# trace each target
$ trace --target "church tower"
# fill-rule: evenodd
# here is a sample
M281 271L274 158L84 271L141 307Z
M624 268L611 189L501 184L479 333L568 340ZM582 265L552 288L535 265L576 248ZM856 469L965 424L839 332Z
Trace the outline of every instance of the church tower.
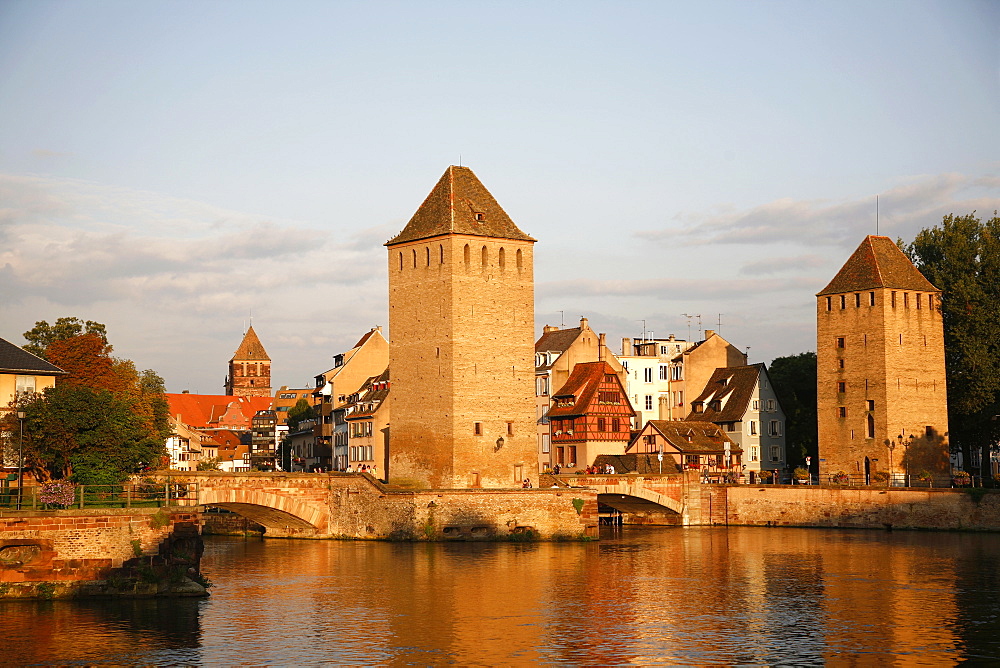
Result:
M240 345L229 362L229 371L225 385L225 393L229 396L252 396L263 397L272 395L270 377L270 359L251 325L245 334Z
M940 292L923 276L889 237L868 235L831 282L817 295L818 433L821 478L840 471L869 476L877 471L891 472L900 485L906 472L947 474L948 426L942 316L940 310Z
M468 167L450 166L400 234L386 243L388 249L391 409L389 477L438 488L517 487L535 472L534 333L533 239L520 230Z

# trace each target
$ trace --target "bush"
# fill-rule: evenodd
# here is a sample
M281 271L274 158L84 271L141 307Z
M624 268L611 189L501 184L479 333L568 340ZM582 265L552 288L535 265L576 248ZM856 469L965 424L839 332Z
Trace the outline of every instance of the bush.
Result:
M885 471L876 471L872 476L873 480L878 483L885 483L889 481L889 473Z
M806 469L802 467L798 467L794 469L793 474L796 479L802 480L806 480L810 478L810 472Z
M836 483L841 484L849 482L850 478L849 474L843 471L836 471L832 476L832 480Z
M65 508L74 504L76 497L76 485L66 479L43 483L41 486L39 500L47 506L51 506L59 508Z
M953 474L953 484L957 487L963 487L971 485L971 477L969 473L965 471L958 471Z

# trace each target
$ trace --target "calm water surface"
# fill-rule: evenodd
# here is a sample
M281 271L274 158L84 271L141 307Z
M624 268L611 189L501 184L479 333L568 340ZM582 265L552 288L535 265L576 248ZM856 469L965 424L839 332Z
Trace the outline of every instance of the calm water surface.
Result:
M509 664L937 665L1000 661L1000 535L756 528L632 529L606 534L601 542L553 544L409 544L209 538L202 569L216 584L211 599L120 602L6 602L0 605L0 664L47 664L435 664L486 665Z

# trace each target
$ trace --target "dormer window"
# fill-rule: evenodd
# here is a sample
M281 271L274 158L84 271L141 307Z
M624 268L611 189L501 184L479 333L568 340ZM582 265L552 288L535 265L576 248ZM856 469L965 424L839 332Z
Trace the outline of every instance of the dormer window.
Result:
M485 213L479 212L474 212L474 219L479 222L481 222L485 220Z

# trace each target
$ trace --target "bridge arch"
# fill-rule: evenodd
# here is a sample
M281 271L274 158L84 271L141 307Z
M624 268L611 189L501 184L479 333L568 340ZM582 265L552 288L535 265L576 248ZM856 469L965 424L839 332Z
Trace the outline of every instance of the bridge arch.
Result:
M291 533L327 533L329 520L328 514L315 505L301 502L292 497L255 489L225 488L209 488L201 488L198 497L199 505L219 507L236 513L267 528L271 534Z
M682 502L644 487L636 485L608 484L593 484L588 485L598 491L598 502L616 508L614 497L629 497L642 500L670 510L678 514L683 514L683 506ZM621 505L632 505L630 504L617 504Z

